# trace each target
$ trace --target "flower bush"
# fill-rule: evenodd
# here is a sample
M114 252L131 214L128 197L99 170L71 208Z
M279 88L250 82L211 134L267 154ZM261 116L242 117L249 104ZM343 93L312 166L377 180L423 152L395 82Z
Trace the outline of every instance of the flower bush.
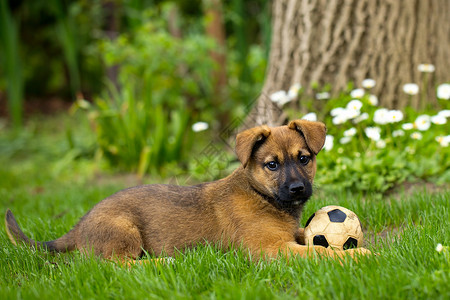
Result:
M382 193L405 181L424 180L431 180L438 184L450 182L450 138L447 121L450 116L449 103L450 91L446 91L449 85L445 84L438 87L437 92L443 108L439 111L429 111L417 112L408 108L404 110L392 110L378 106L378 99L367 91L377 83L372 79L365 79L361 85L365 88L354 89L335 98L325 100L322 94L315 101L327 101L320 106L307 104L308 107L321 107L302 115L303 119L313 120L318 119L326 123L328 130L323 152L318 155L318 162L319 166L316 182L323 187L331 187L335 189L348 189L372 193ZM418 93L420 87L414 84L406 84L403 91L409 95ZM275 102L282 106L291 100L287 97ZM298 113L287 110L290 118L298 118ZM423 69L430 70L430 66L422 66ZM280 91L275 95L282 95Z

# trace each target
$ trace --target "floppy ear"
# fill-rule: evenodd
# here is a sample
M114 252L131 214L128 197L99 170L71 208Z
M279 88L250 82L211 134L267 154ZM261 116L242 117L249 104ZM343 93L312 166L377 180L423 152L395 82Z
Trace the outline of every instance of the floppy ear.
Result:
M258 127L252 128L244 131L238 134L236 138L236 154L238 158L242 164L244 168L246 167L253 151L255 145L265 140L270 134L270 128L264 125Z
M312 121L302 120L294 120L288 123L288 128L289 128L297 131L303 135L305 139L307 145L316 156L322 148L325 142L326 134L326 127L324 123Z

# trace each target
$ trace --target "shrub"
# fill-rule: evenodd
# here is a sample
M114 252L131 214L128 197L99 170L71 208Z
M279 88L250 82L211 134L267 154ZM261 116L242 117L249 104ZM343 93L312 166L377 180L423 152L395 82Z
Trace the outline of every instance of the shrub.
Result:
M198 116L200 111L210 109L208 98L212 98L212 84L210 75L215 67L208 54L214 45L203 36L191 35L179 40L166 32L163 23L150 17L153 21L145 24L132 33L119 36L115 41L103 40L99 46L107 66L118 66L118 89L110 82L107 89L92 105L79 100L78 105L89 107L96 130L98 145L102 153L111 164L125 170L142 173L158 170L167 163L181 160L191 147L191 130L186 130Z
M325 121L328 129L327 137L324 149L318 156L318 163L317 184L337 189L347 189L369 193L382 193L407 180L431 180L439 184L450 182L450 139L447 120L450 116L449 102L441 99L442 110L438 111L430 109L420 112L407 108L403 111L386 109L378 106L378 100L375 96L370 94L367 88L354 90L343 93L338 97L330 99L328 93L321 93L317 95L318 99L302 100L302 107L308 107L310 112L299 116L297 110L285 105L295 99L291 94L283 91L276 92L271 96L272 100L282 106L292 119L301 117L305 119ZM290 89L301 92L298 85Z

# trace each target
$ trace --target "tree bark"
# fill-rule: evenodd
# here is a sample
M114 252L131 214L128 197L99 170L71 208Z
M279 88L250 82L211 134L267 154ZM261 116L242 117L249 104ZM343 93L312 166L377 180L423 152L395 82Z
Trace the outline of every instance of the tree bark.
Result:
M355 87L360 87L361 81L366 78L375 79L376 85L370 92L378 96L381 106L392 108L402 108L410 104L416 109L421 106L420 101L431 101L436 99L435 86L449 79L450 69L450 19L448 15L450 8L450 1L446 0L423 1L417 0L380 1L364 0L321 0L317 1L299 0L273 0L272 37L268 68L264 85L256 106L270 107L269 94L279 90L286 90L295 83L301 83L306 96L313 97L313 84L320 87L330 83L332 96L346 89L349 82L353 82ZM256 125L260 122L271 124L280 122L279 114L255 117L255 108L250 116L250 120L257 120ZM410 97L401 90L405 83L417 83L422 91L419 95ZM419 73L417 66L424 63L433 64L437 67L434 73Z

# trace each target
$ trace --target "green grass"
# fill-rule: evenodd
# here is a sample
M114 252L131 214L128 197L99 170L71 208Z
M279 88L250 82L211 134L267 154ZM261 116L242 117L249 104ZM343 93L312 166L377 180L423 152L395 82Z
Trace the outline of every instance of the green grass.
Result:
M401 192L385 198L325 192L320 189L308 204L303 215L302 224L318 208L331 204L342 205L356 212L360 218L366 234L366 247L379 255L375 257L361 257L358 263L347 261L342 264L332 260L297 259L288 261L282 258L270 262L250 263L241 250L225 253L210 246L201 247L176 256L173 264L135 266L129 269L95 258L84 257L79 253L52 256L43 252L12 246L4 230L0 230L0 294L2 299L69 298L134 299L175 298L266 299L315 298L332 299L448 299L450 295L450 257L434 250L437 244L450 245L450 193L446 191L431 192L424 190L414 193ZM133 183L124 181L124 176L105 174L94 160L82 157L68 159L67 153L70 149L63 130L54 130L53 124L45 123L31 133L29 137L22 137L22 147L3 143L15 140L0 132L0 212L11 208L25 233L38 240L51 240L67 232L85 212L101 199ZM75 142L87 133L82 130L74 135ZM146 178L144 182L156 182L158 178ZM59 119L54 124L66 121Z

